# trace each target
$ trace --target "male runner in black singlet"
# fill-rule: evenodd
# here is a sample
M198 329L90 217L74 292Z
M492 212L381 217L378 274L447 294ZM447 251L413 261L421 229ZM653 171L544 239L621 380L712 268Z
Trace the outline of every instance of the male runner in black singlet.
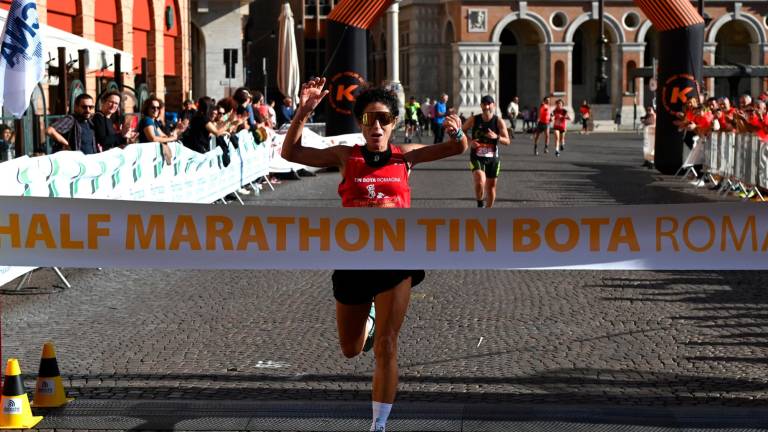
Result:
M476 115L468 119L461 128L470 135L470 168L473 174L474 188L478 207L493 207L496 196L496 184L500 169L500 157L498 145L510 145L510 139L506 126L501 117L496 114L495 102L492 96L486 95L481 98L481 106L482 114Z

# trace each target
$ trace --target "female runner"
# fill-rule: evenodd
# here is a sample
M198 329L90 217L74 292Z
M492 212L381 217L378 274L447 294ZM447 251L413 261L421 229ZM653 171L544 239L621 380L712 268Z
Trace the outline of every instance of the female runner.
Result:
M467 148L467 140L461 129L461 121L457 115L448 115L443 126L451 139L443 143L431 145L413 144L389 144L397 123L398 101L396 94L381 88L367 89L358 95L353 111L366 142L364 146L335 146L323 149L302 146L302 132L306 120L328 92L325 78L316 78L302 85L299 104L282 146L282 157L288 161L315 167L338 167L342 177L338 190L344 207L410 208L410 189L408 182L410 170L415 164L433 161L463 153ZM337 326L342 353L348 358L354 357L373 346L375 361L372 392L373 419L370 431L385 431L385 425L395 397L398 381L397 350L398 335L408 307L411 288L424 280L424 270L336 270L332 276L334 296L336 300ZM373 339L374 322L377 335Z

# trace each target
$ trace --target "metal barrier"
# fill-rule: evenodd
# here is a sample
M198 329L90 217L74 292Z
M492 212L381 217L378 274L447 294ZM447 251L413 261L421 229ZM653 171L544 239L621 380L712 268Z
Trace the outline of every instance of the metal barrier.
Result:
M760 141L757 136L750 134L738 134L731 132L714 133L703 142L704 148L703 169L705 174L714 182L714 177L721 177L721 191L725 192L729 190L741 190L748 196L755 194L764 200L760 189L768 189L768 142Z

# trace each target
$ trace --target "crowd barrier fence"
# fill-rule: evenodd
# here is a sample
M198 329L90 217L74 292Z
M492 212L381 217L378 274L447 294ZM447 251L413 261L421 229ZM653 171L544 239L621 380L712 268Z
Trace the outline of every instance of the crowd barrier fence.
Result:
M179 142L169 143L173 157L170 164L165 163L160 144L154 143L135 144L92 155L85 155L80 152L67 151L34 158L23 156L0 164L0 196L74 198L187 203L213 203L219 201L226 203L225 197L233 193L242 204L237 190L271 173L309 168L302 165L290 163L279 157L284 136L269 130L265 142L257 143L252 134L244 130L237 135L238 149L226 138L231 163L224 167L222 148L212 145L210 152L201 154L188 149ZM320 148L338 144L347 145L362 143L362 134L356 134L325 138L305 128L303 141L304 145ZM0 286L32 271L35 267L4 266L0 262ZM53 268L67 288L69 284L60 272ZM26 283L26 278L21 280L17 288Z

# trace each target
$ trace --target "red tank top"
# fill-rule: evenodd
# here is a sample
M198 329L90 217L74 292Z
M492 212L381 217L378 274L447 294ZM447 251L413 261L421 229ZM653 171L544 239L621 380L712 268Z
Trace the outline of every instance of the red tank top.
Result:
M355 145L352 149L351 155L347 160L344 170L344 177L338 188L338 192L342 200L342 207L410 208L410 188L408 184L409 169L403 155L402 151L399 147L391 145L392 155L387 164L381 167L371 167L366 164L359 145Z

